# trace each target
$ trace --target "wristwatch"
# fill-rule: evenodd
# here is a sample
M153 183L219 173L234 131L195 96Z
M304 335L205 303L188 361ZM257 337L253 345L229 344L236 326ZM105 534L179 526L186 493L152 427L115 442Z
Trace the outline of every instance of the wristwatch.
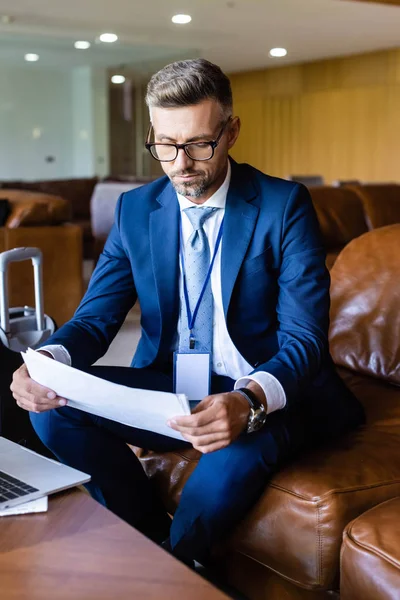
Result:
M248 419L247 428L247 433L258 431L265 423L267 418L267 414L264 405L258 401L255 393L247 388L240 388L233 391L241 394L248 402L250 406L250 414Z

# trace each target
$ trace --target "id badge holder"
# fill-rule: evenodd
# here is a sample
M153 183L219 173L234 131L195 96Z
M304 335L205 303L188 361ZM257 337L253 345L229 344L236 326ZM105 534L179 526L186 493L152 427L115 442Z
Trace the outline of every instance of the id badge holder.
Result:
M211 355L208 353L186 352L174 352L174 390L176 394L181 393L186 395L189 401L200 401L210 393L211 373Z

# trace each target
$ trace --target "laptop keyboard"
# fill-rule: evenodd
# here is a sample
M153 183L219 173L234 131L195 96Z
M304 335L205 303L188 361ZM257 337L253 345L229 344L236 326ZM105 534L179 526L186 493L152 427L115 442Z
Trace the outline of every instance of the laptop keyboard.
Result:
M0 502L13 499L27 495L34 492L40 491L39 490L5 473L0 471Z

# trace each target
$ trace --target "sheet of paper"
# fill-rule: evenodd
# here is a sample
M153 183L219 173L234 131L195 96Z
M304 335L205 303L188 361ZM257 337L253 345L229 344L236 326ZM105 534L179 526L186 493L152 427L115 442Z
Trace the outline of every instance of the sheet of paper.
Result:
M33 500L14 506L4 509L0 510L0 517L6 516L10 516L14 515L35 513L42 512L46 512L48 509L48 496L43 496L43 497Z
M21 353L32 379L56 392L59 396L67 399L69 406L134 427L147 430L178 439L183 439L180 433L167 426L166 422L169 418L190 414L189 404L186 395L137 389L113 383L83 372L54 360L28 348L27 353Z

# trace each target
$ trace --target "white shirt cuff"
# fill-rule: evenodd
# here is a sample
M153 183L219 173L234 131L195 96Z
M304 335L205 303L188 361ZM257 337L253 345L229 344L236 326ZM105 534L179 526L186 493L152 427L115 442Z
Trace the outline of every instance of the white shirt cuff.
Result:
M55 360L66 365L71 366L71 357L69 353L65 347L61 345L48 345L40 348L37 350L42 350L47 352L51 354Z
M264 392L267 402L267 415L286 406L286 396L283 388L281 384L272 374L262 371L257 372L240 378L235 383L234 389L236 389L247 386L250 381L254 381L260 385Z

